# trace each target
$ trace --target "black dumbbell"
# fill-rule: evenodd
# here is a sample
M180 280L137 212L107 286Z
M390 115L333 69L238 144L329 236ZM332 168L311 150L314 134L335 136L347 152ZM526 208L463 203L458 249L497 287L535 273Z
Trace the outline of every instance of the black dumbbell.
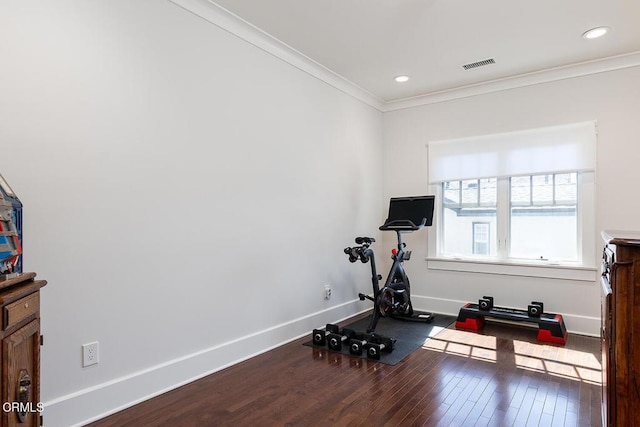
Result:
M540 302L532 301L527 310L529 317L534 317L539 318L543 312L543 308L544 306L542 302Z
M344 249L344 253L348 255L349 255L349 262L354 263L359 259L359 255L357 249L359 248L356 248L348 247Z
M326 339L330 333L339 333L339 327L334 324L327 324L325 330L319 329L314 329L312 333L312 340L313 344L323 346L326 344Z
M484 311L488 311L492 309L493 308L494 298L490 296L483 296L483 298L479 300L478 304L479 310Z
M364 346L365 351L367 352L367 356L372 359L379 360L382 351L390 353L392 352L394 348L395 340L390 338L383 337L378 335L371 335L370 337L371 341L367 342Z
M342 343L352 338L356 335L355 331L351 329L344 328L339 332L332 332L328 334L326 339L328 344L328 349L335 351L342 351Z
M358 334L349 340L349 345L350 353L354 355L358 355L358 356L362 355L364 346L368 343L368 334Z

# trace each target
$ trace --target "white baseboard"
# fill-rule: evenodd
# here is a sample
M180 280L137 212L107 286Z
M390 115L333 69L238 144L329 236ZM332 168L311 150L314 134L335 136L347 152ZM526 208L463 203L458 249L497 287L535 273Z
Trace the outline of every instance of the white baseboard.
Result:
M457 316L461 307L468 303L474 301L466 301L438 298L411 295L412 304L416 310L422 311L426 311ZM599 337L600 333L601 321L600 317L592 317L567 313L561 313L568 332L580 335Z
M327 323L339 322L364 311L362 303L358 299L260 331L250 335L160 364L104 383L44 402L44 426L51 427L82 426L186 384L258 355L308 334L312 329L322 327Z

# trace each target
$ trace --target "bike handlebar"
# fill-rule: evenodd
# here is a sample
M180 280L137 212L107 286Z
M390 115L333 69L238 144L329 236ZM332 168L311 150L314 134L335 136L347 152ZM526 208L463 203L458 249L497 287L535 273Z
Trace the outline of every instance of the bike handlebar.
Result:
M355 239L355 243L360 245L361 244L365 243L368 245L375 242L375 239L371 237L356 237Z
M409 220L393 220L391 221L387 220L383 225L378 228L384 231L389 230L396 231L409 230L414 231L419 230L426 225L426 218L423 218L420 224L416 225L413 221Z

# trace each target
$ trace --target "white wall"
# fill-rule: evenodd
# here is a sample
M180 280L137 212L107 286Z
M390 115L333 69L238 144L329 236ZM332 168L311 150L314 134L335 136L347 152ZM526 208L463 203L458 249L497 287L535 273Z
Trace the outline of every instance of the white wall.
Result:
M429 141L521 130L597 119L598 141L596 184L596 255L601 253L600 229L640 229L640 199L636 198L640 172L637 165L640 137L640 67L631 68L486 94L384 113L384 197L428 193L425 144ZM524 308L531 301L544 301L546 311L562 313L569 331L597 335L600 320L599 283L591 282L429 270L425 258L427 254L427 238L434 238L435 230L431 229L410 235L406 240L415 255L406 266L411 279L414 305L419 308L456 314L462 303L476 301L485 294L496 297L496 305Z
M366 269L351 266L342 251L356 236L376 231L384 215L381 187L382 113L171 3L151 0L66 1L31 0L0 2L0 170L24 203L24 266L49 282L42 295L42 397L47 427L80 423L250 356L366 308L355 296L370 286ZM89 368L81 368L81 344L96 340L100 343L100 364ZM323 301L323 286L333 285L332 300Z

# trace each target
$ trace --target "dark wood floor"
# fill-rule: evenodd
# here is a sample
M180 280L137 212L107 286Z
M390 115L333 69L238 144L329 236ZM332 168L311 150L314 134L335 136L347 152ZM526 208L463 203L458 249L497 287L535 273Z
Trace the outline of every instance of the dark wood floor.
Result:
M600 339L570 335L566 346L536 344L536 329L488 322L482 334L446 329L395 366L391 366L303 346L304 339L296 341L91 424L92 427L129 426L423 426L600 426Z

